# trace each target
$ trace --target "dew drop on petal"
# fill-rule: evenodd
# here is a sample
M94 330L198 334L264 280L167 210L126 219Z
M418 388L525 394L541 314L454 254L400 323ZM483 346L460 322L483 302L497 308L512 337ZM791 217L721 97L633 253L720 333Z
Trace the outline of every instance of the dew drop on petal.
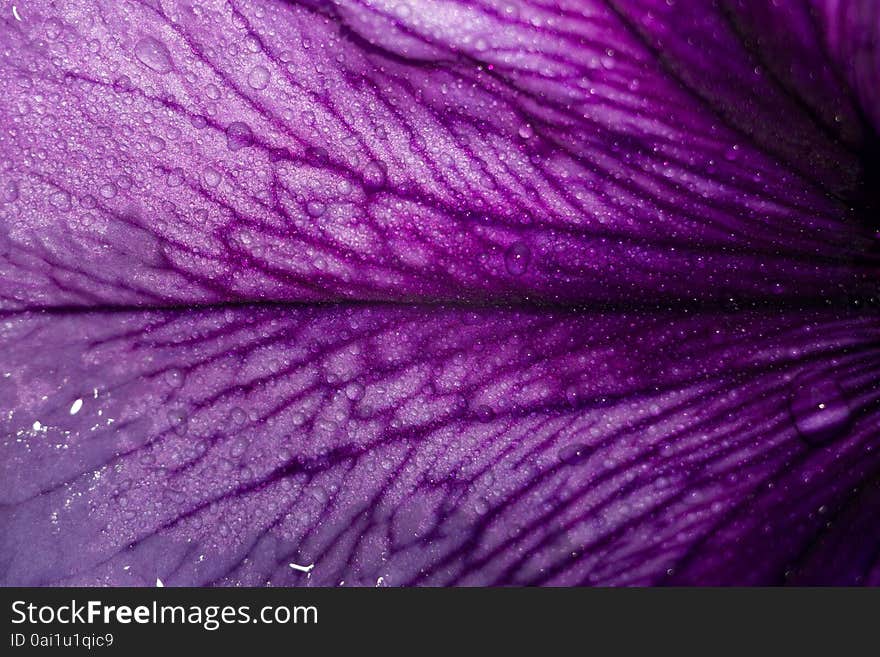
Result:
M142 37L135 45L134 53L138 60L148 68L160 74L165 74L171 71L173 68L171 57L167 47L160 41L152 37Z
M228 125L225 132L226 136L227 148L231 151L237 151L252 146L254 141L253 133L250 127L245 122L235 121Z
M62 27L59 21L53 18L49 18L44 24L44 27L47 39L51 41L57 40L62 31Z
M531 252L527 245L522 241L518 241L509 246L505 254L505 266L509 274L515 276L519 276L523 274L527 271L531 258Z
M19 188L17 182L10 180L4 184L3 189L3 200L8 203L14 202L18 199L19 195Z
M131 91L136 87L129 77L125 75L122 75L114 80L113 85L114 89L121 92L127 92Z
M264 89L268 86L270 78L270 74L268 70L262 66L258 65L251 70L247 79L250 87L256 90L260 90Z
M378 190L384 187L387 181L387 166L381 162L370 162L364 169L363 175L364 183L367 189Z
M495 413L493 409L489 406L484 404L477 407L476 412L478 419L482 422L489 422L495 417Z
M519 136L523 139L529 139L534 136L534 130L531 125L527 124L523 124L518 130Z
M233 407L230 411L229 415L229 419L231 423L235 426L240 426L244 425L247 420L247 414L242 408L238 407Z
M176 409L169 411L168 416L169 422L173 430L177 435L182 436L186 434L188 430L188 417L185 411L181 409Z
M185 178L183 170L180 168L176 168L168 172L166 179L167 185L170 187L177 187L184 183Z
M306 157L316 165L324 165L329 161L330 155L326 149L322 147L308 147L306 150Z
M812 445L820 445L840 437L848 428L851 418L851 410L842 390L838 384L832 380L797 380L793 382L790 401L790 410L796 429L804 441Z
M352 401L357 401L363 398L365 392L365 388L361 383L355 382L350 382L345 387L344 391L347 398Z
M561 462L570 465L576 465L585 462L589 457L593 450L585 444L573 444L560 449L558 455Z
M324 214L326 210L326 206L322 203L318 201L311 201L307 203L306 210L309 216L314 218L318 218Z
M221 175L215 168L208 166L203 171L203 175L204 181L207 186L212 188L217 186L221 180Z
M178 368L171 368L165 372L165 380L168 385L174 388L179 388L183 384L185 376L182 370Z
M63 191L59 191L52 194L49 199L51 204L58 209L65 211L71 209L71 202L70 195Z

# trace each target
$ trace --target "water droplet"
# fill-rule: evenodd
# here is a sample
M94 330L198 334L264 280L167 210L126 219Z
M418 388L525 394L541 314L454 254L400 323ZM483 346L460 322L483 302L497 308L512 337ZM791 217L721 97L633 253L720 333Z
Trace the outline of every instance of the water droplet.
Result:
M186 434L188 430L188 417L185 411L181 409L170 410L168 414L168 419L174 432L179 436L182 436Z
M227 148L231 151L237 151L252 146L254 141L254 137L251 128L244 122L236 121L229 124L226 131Z
M306 157L314 163L318 165L326 164L329 160L330 156L329 152L323 147L310 147L306 149Z
M203 171L203 175L204 181L207 186L212 188L217 186L221 180L221 175L215 168L208 166Z
M46 20L44 26L46 34L48 40L54 41L61 35L62 27L59 21L53 18L51 18Z
M166 180L168 187L176 187L181 185L184 181L184 171L180 168L176 168L169 172L168 172Z
M347 398L352 401L357 401L363 398L365 393L365 387L361 383L355 382L350 382L345 387L344 391Z
M505 254L505 266L508 272L514 276L519 276L523 274L527 271L531 258L531 252L527 245L522 241L518 241L509 246Z
M166 74L172 70L173 66L170 54L166 46L158 40L152 37L144 37L136 43L134 51L135 55L140 62L152 70L160 74Z
M129 77L125 75L122 75L114 80L113 85L114 89L121 92L127 92L131 91L136 87Z
M3 187L3 198L5 202L11 203L16 201L19 197L19 191L18 182L9 180Z
M69 411L69 415L75 415L82 409L83 403L83 399L76 399L72 404Z
M184 379L184 372L178 368L170 368L165 374L165 380L168 385L174 388L180 387L183 383Z
M317 218L323 215L326 211L326 207L324 203L317 201L311 201L307 203L306 210L310 217Z
M106 183L100 186L99 192L102 197L106 199L110 199L116 196L116 186L111 183Z
M495 411L489 406L484 404L477 407L476 412L478 419L482 422L488 422L492 420L495 416Z
M60 210L68 211L71 207L71 202L70 195L62 191L58 191L51 195L50 202L53 206Z
M529 139L534 136L534 130L530 124L523 124L518 131L519 136L524 139Z
M247 442L243 439L237 439L232 442L230 449L230 455L233 457L238 458L242 456L245 452L247 447Z
M558 455L561 462L570 465L576 465L585 462L589 457L593 450L589 446L582 444L573 444L560 449Z
M797 380L793 383L790 404L790 409L797 431L806 442L812 445L821 445L837 438L849 427L851 412L841 387L833 380L824 379L822 380Z
M248 76L248 83L253 89L258 90L264 89L268 86L270 79L270 74L268 70L262 66L258 65L251 70Z
M387 179L387 167L384 163L378 162L370 162L364 169L363 176L365 185L368 189L377 190L385 186Z
M247 420L247 416L246 412L242 409L238 407L233 407L230 412L229 417L232 424L236 426L240 426L244 424Z

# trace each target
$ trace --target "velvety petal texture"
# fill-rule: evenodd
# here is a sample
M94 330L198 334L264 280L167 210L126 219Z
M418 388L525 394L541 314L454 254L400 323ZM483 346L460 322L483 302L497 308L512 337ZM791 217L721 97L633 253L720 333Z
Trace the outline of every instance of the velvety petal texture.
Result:
M851 526L834 523L861 494L864 479L879 466L880 321L820 315L703 315L695 319L644 315L373 307L318 309L243 309L208 311L20 316L4 325L0 345L11 360L3 374L2 527L3 581L30 584L248 584L644 584L664 582L776 583L812 564L801 554L820 537L845 541ZM877 575L875 562L853 560L834 576L849 583Z
M871 0L476 0L206 0L34 0L0 8L0 477L0 585L415 585L880 584L880 286L879 9Z
M783 76L764 61L778 61L743 38L732 9L705 2L458 3L114 2L89 1L68 3L34 2L3 21L0 72L9 90L0 100L4 178L0 303L3 307L189 304L221 301L366 299L596 301L827 296L876 290L878 269L873 222L852 204L864 179L862 106L829 64ZM821 40L814 31L788 33L781 27L801 12L778 9L768 39L783 33L798 54Z

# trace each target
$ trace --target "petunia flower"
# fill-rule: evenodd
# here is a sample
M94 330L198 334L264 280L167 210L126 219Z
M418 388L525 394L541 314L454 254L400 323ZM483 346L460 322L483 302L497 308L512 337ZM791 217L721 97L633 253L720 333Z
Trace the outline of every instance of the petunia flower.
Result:
M0 572L4 585L422 585L879 584L880 573L880 320L878 316L880 141L880 7L870 0L567 0L385 0L357 1L4 0L0 22Z

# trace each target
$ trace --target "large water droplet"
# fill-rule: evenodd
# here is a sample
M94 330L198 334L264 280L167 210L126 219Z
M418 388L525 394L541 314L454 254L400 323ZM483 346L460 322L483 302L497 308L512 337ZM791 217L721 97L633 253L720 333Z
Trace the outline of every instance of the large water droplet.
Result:
M169 171L166 177L166 182L169 187L177 187L184 183L185 175L182 168L176 168L170 171Z
M165 376L164 377L167 384L173 388L178 388L183 385L185 378L184 372L178 368L171 368L165 372Z
M227 148L232 151L237 151L252 146L254 141L253 133L250 127L244 122L236 121L229 124L226 130Z
M489 422L493 420L495 416L495 411L489 406L484 404L477 407L476 412L479 421L484 422Z
M187 433L189 420L188 416L185 410L181 409L174 409L169 411L167 416L172 429L178 436L182 436Z
M51 204L58 209L65 211L70 210L71 206L71 201L70 196L68 193L61 191L57 191L52 194L49 199Z
M353 381L347 384L344 391L347 398L352 401L357 401L363 398L365 393L365 387L361 383Z
M316 201L309 201L306 206L306 210L309 216L315 218L321 217L326 211L326 206L322 202Z
M514 276L519 276L523 274L527 271L531 258L531 252L528 246L522 241L518 241L509 246L505 254L505 266L508 272Z
M324 147L308 147L305 152L306 157L313 163L317 165L321 165L326 164L329 160L330 154Z
M583 444L572 444L560 449L558 455L561 462L570 465L576 465L587 461L594 450L588 446Z
M207 186L212 188L217 186L221 180L221 174L217 170L212 167L208 166L203 171L203 175L204 181Z
M63 28L60 22L53 18L48 18L44 24L46 35L48 40L53 41L57 39L61 34Z
M387 181L387 166L381 162L371 162L365 166L363 174L364 183L366 188L372 190L378 190L384 187Z
M258 65L251 70L248 76L248 83L253 89L258 90L264 89L268 86L270 78L270 74L268 70L262 66Z
M797 431L806 442L812 445L821 445L837 438L848 429L851 417L849 405L839 385L833 380L825 379L821 380L796 380L792 385L792 393L790 403L790 409Z
M229 419L231 423L235 426L240 426L244 425L247 420L247 414L242 408L238 407L233 407L230 411L229 415Z
M19 190L18 183L11 180L4 184L3 191L3 201L10 203L15 202L19 197Z
M173 66L170 54L166 46L158 40L152 37L144 37L137 42L135 46L134 52L138 60L147 67L160 74L166 74L172 70Z

